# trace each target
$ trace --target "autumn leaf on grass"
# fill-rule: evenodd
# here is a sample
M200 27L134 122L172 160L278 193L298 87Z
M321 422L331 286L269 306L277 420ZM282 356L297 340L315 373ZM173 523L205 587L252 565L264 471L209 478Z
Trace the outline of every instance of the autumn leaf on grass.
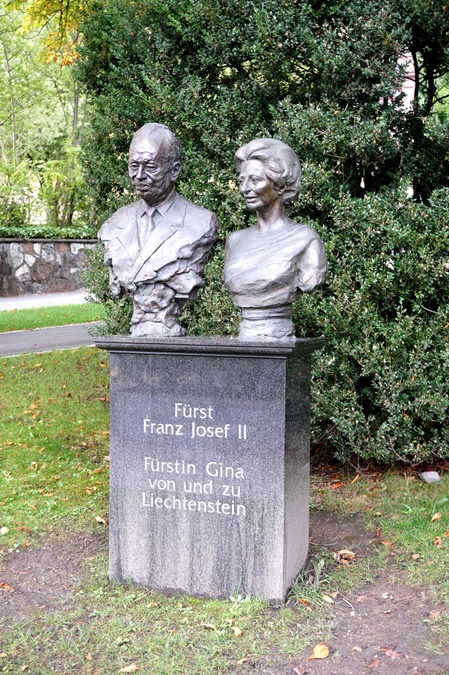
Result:
M343 549L335 553L334 551L332 554L333 558L338 562L342 562L344 564L349 565L351 561L352 561L356 558L356 554L350 550L346 549Z
M438 520L441 520L442 516L443 515L439 512L437 512L431 517L430 522L434 522Z
M439 548L442 548L443 544L442 538L440 536L436 536L433 542L434 545Z
M5 526L4 526L0 528L0 535L5 535L9 533L9 528Z
M0 584L0 589L7 590L11 592L14 592L13 586L12 588L9 584L5 583L7 582L3 582L1 583Z
M132 673L142 669L140 667L134 664L130 664L130 665L123 668L118 671L120 673Z
M96 522L98 522L100 524L106 524L106 521L100 516L96 516L95 518Z
M206 623L202 621L201 621L200 625L205 628L213 631L217 630L215 625L210 623Z
M322 643L315 645L313 652L314 653L305 660L320 659L326 659L329 654L329 649L326 644Z
M243 635L242 631L238 626L234 626L233 628L235 637L241 637Z

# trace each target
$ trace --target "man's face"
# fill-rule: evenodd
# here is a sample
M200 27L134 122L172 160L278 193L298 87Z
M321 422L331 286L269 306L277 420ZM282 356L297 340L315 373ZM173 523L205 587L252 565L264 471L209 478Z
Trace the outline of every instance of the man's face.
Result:
M180 171L180 166L178 162L172 164L163 157L163 140L155 134L150 137L139 137L134 140L130 148L129 165L129 174L136 194L150 205L155 206L164 201L170 194L174 188L174 183Z

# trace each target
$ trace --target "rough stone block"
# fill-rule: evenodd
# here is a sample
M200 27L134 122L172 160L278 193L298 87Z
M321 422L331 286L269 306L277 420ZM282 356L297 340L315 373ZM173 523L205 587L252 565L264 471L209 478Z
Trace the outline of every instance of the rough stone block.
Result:
M80 287L73 278L64 279L58 277L50 280L46 285L46 292L51 293L67 292L75 290Z
M10 249L9 254L12 268L15 270L21 266L24 261L24 256L21 244L13 242L10 245Z
M41 259L39 259L33 266L31 270L31 277L34 282L43 283L48 281L55 276L57 269L57 265L50 262L46 262Z
M55 246L58 246L58 244L53 245L53 243L47 243L42 245L41 254L41 258L44 262L48 262L50 263L54 261L55 259Z
M70 250L73 254L78 255L85 247L85 245L83 243L73 242L71 243L70 244Z
M55 250L59 252L66 252L70 251L70 244L65 242L56 242L55 245Z

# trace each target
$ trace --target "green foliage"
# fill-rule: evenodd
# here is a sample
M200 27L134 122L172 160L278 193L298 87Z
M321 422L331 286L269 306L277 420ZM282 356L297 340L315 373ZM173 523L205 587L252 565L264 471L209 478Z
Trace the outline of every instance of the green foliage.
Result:
M446 373L449 356L449 310L445 299L449 293L449 231L447 225L449 209L449 189L433 193L430 205L417 204L397 191L368 196L363 200L345 197L336 205L326 226L321 231L328 252L330 267L328 281L323 291L301 298L295 309L298 333L304 336L323 333L327 341L325 349L315 357L313 392L315 439L321 451L329 451L342 460L349 460L353 453L362 458L386 462L401 458L420 461L449 456L449 393Z
M252 1L192 0L182 3L171 0L111 0L107 4L94 2L82 30L85 37L77 75L90 96L93 114L83 158L94 203L94 220L97 225L132 197L127 170L127 151L132 134L146 121L164 122L178 135L185 157L179 188L186 197L218 213L221 237L206 269L207 284L197 302L186 307L183 321L190 332L234 333L239 319L221 282L223 244L228 233L251 222L235 185L234 154L239 145L258 136L278 136L293 146L304 163L303 195L289 214L299 222L310 222L322 236L329 256L330 276L323 290L301 299L296 310L299 335L325 334L328 346L315 360L314 434L316 446L345 461L355 455L390 462L400 457L417 461L434 456L447 457L447 389L442 368L447 357L446 300L448 296L447 239L449 168L449 121L436 83L449 73L449 12L436 1L363 3L359 0L293 3L289 0ZM401 89L405 68L397 59L408 52L417 65L418 87L413 107L403 106ZM94 287L110 309L109 329L128 330L119 305L108 297L104 273L98 267ZM408 186L413 187L413 202L405 197Z
M22 228L26 220L26 210L24 206L13 202L3 201L0 202L0 232L7 230L22 231Z
M119 299L115 298L110 294L108 285L109 279L109 273L107 267L103 265L104 255L104 249L99 243L95 248L84 251L89 261L87 269L82 276L84 284L89 291L91 300L103 304L104 316L104 326L95 328L95 334L124 334L129 333L129 329L132 312L132 302L130 298L126 296Z
M85 99L81 98L69 68L62 69L55 63L44 64L40 59L40 39L46 30L25 35L19 31L24 12L10 7L11 11L1 14L0 22L0 225L12 226L45 221L48 226L61 227L86 222L89 202L78 159L79 143L86 120Z
M96 229L88 225L81 225L70 227L60 227L45 225L17 226L3 225L0 219L0 237L32 239L32 238L65 239L92 239L96 238Z

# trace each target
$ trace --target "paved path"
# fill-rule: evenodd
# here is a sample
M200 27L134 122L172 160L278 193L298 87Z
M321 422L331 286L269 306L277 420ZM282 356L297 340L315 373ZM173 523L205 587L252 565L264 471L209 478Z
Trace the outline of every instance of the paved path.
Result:
M0 333L0 357L13 356L33 352L47 352L56 349L65 349L94 344L94 340L89 334L87 328L100 322L93 322L53 327ZM87 294L85 290L71 292L48 294L38 294L0 298L0 312L4 310L18 310L28 308L35 308L55 306L62 306L85 303Z
M94 338L88 334L87 328L95 325L101 322L92 322L90 323L68 325L56 327L42 328L32 330L14 331L4 333L0 333L0 358L18 355L33 352L46 352L58 349L76 348L76 347L94 344Z
M86 302L87 291L81 290L82 291L48 294L38 294L18 296L4 298L0 298L0 311L5 310L58 306L77 304L82 304Z

